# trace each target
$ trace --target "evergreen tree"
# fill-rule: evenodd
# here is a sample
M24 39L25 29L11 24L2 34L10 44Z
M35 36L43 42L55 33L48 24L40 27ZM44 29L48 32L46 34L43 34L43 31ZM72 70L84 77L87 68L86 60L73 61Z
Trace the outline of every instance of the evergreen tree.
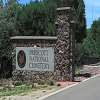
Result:
M4 1L0 0L0 15L3 14L3 2Z
M18 4L17 0L8 0L7 5L6 3L7 9L7 16L8 18L15 17L16 11L19 6L19 2Z
M93 35L93 37L92 37L94 40L96 44L96 51L100 57L100 17L99 19L94 21L91 27L91 32Z
M14 34L16 30L14 20L13 21L14 17L8 16L8 12L7 14L8 10L8 9L5 8L8 7L3 5L2 8L2 14L0 14L0 58L4 57L2 56L11 57L11 50L10 37L13 32ZM5 13L6 11L6 15Z
M93 38L93 34L91 33L87 33L87 37L85 38L83 42L82 47L83 50L82 51L85 57L86 56L97 56L97 51L96 53L97 50L95 40Z
M53 35L54 36L56 32L55 31L55 19L56 15L55 12L56 12L54 4L51 4L50 2L50 4L42 2L37 3L31 2L29 3L31 4L23 5L19 8L21 9L17 9L16 18L16 25L17 29L19 32L18 36L19 35L26 35L30 36L28 35L37 36L41 36L48 35L46 36L50 35L49 36Z
M86 36L86 24L85 11L85 5L83 0L74 0L73 3L73 7L75 8L77 17L76 31L75 38L76 36L76 41L78 42L82 42L83 40Z
M100 19L96 20L95 20L92 25L91 27L92 28L87 31L87 36L84 41L83 44L84 52L83 50L84 54L87 54L89 56L93 56L100 57ZM88 34L88 32L89 32L89 33Z

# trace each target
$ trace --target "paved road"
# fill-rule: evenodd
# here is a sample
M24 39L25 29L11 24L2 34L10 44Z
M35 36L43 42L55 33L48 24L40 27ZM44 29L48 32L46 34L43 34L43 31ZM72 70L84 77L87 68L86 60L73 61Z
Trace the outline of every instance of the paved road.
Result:
M52 96L49 97L43 100L100 100L100 77L95 77L97 78L91 79L89 81L82 83L81 83L78 85L63 91L64 92L61 92Z

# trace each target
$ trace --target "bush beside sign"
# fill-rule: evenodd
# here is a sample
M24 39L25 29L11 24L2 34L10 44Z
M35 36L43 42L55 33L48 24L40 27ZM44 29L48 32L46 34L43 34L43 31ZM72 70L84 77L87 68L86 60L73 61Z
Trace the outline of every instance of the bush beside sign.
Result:
M26 47L16 47L16 69L19 70L26 70L41 71L54 71L54 48L50 47L46 48L42 48L38 47L40 48Z

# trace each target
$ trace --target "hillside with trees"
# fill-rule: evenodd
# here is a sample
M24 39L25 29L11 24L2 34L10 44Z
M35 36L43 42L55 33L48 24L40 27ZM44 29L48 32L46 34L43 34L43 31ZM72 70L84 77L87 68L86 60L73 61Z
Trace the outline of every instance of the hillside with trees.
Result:
M94 21L90 29L87 30L87 36L84 40L83 45L83 47L84 51L83 49L84 55L89 56L100 57L100 17L99 19Z

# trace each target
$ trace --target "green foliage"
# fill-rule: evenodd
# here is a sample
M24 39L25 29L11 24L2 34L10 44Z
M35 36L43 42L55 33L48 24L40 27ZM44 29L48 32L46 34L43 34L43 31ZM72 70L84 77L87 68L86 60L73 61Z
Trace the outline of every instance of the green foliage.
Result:
M43 0L43 1L48 3L52 2L56 4L58 8L59 7L64 7L65 6L66 7L70 5L72 1L70 0Z
M8 21L6 18L2 18L1 20L0 18L0 57L7 56L8 58L11 54L10 50L11 51L10 37L10 32L14 32L15 30L15 28L11 26L13 26L13 23Z
M100 57L100 19L99 19L95 21L94 21L91 27L91 29L89 29L88 28L87 33L88 31L87 36L83 43L84 53L85 55L92 56Z
M73 0L73 7L75 8L77 17L76 31L75 35L76 41L80 43L80 42L84 41L83 40L86 36L86 24L85 11L85 5L83 0Z
M93 38L95 39L99 34L100 36L100 17L99 19L94 21L91 27L91 30L93 34Z
M30 36L28 35L37 36L46 36L44 35L50 36L54 36L55 34L55 20L56 14L55 5L42 2L37 3L31 2L29 3L31 4L23 5L18 9L17 8L16 15L16 27L19 32L17 35L26 35Z
M8 0L6 10L7 8L6 13L7 11L7 16L8 18L15 17L16 10L19 6L18 2L16 1L18 0Z
M96 51L99 56L100 56L100 17L99 19L94 21L91 27L91 31L93 34L93 39L95 40L96 46Z
M96 56L96 44L92 36L94 35L92 33L88 33L87 37L84 39L83 46L83 50L84 56Z
M4 56L9 57L7 58L11 57L11 50L10 37L12 34L13 33L17 32L16 31L14 19L14 17L8 16L10 14L8 13L9 11L4 5L2 9L2 14L0 16L0 59ZM4 10L7 9L6 11Z
M24 94L32 91L32 86L22 85L18 86L13 87L15 88L8 87L4 87L3 89L0 89L0 97L9 96L10 96L14 95L12 96L17 95Z

